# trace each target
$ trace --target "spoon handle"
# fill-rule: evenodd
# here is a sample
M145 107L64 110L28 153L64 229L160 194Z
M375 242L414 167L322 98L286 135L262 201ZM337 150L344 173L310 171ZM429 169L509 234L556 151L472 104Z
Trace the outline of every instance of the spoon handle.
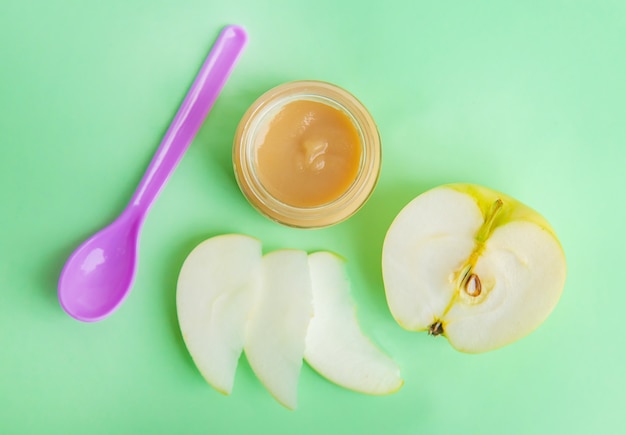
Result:
M196 78L174 118L149 166L131 200L129 205L142 214L146 213L171 175L194 138L224 85L247 41L247 36L243 28L236 26L228 26L223 29L202 66Z

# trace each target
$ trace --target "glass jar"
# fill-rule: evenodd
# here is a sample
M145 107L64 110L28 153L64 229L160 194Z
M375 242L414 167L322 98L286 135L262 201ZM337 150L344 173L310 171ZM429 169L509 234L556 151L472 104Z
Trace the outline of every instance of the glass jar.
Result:
M233 148L233 161L236 178L242 192L248 200L260 213L277 222L289 226L300 228L318 228L332 225L342 221L353 215L369 198L377 182L381 165L381 148L379 132L372 117L363 105L352 95L343 89L329 83L317 81L296 81L280 85L268 91L255 101L243 116L236 131ZM299 201L286 200L264 184L261 176L264 168L260 167L259 150L274 122L284 122L285 117L281 115L281 121L277 121L278 115L290 103L303 101L319 103L329 106L345 116L354 128L359 156L356 162L355 176L337 196L323 203L311 205L304 205ZM312 178L311 183L324 178L323 174L317 178ZM306 187L309 192L315 189L315 185ZM307 124L306 118L301 126L292 126L299 128Z

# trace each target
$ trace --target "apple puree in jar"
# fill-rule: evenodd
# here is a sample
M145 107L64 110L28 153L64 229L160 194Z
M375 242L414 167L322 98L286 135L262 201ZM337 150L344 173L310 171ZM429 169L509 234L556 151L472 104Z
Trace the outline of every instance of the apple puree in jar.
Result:
M238 125L233 144L233 165L237 182L246 199L263 215L281 224L299 228L318 228L333 225L350 217L367 201L377 183L381 162L381 145L377 127L368 111L352 94L332 84L316 81L296 81L277 86L260 96L249 108Z
M359 134L352 121L348 116L337 109L321 102L302 99L290 102L283 106L267 126L266 131L258 136L255 146L258 173L260 181L271 195L286 204L297 207L315 207L331 202L341 196L356 179L361 158L361 150Z

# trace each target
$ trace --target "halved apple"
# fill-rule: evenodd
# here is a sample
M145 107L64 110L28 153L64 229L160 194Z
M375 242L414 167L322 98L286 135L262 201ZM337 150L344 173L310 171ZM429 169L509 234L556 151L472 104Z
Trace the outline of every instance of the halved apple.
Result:
M329 252L317 252L309 255L309 265L312 287L314 315L310 322L306 337L305 358L308 364L325 377L338 385L358 392L375 395L389 394L398 390L403 384L398 367L393 360L372 343L363 333L358 323L355 304L350 295L350 282L346 273L343 259Z
M289 409L295 409L297 405L297 387L303 359L307 329L313 313L312 294L307 253L299 250L280 250L266 254L263 258L259 276L260 289L249 319L244 347L247 358L255 374L272 395L282 404Z
M186 345L194 362L207 382L223 394L231 394L237 365L244 343L246 322L258 289L258 275L262 257L261 242L245 235L229 234L208 239L196 247L186 259L179 274L176 300L179 325Z
M388 304L393 316L400 325L409 330L427 330L431 335L445 335L453 347L461 351L474 353L492 350L513 342L529 334L547 318L558 302L565 282L566 264L563 250L553 229L539 213L506 195L481 186L466 184L452 184L438 187L422 194L409 203L398 215L390 227L384 241L382 260L383 276Z

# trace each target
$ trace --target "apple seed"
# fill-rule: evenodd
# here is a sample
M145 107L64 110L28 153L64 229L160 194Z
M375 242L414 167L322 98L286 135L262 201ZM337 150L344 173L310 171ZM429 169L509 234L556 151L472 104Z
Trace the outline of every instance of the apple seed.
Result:
M464 287L464 290L466 294L472 297L476 297L480 295L482 290L482 286L481 282L479 278L476 274L472 273L467 280Z

